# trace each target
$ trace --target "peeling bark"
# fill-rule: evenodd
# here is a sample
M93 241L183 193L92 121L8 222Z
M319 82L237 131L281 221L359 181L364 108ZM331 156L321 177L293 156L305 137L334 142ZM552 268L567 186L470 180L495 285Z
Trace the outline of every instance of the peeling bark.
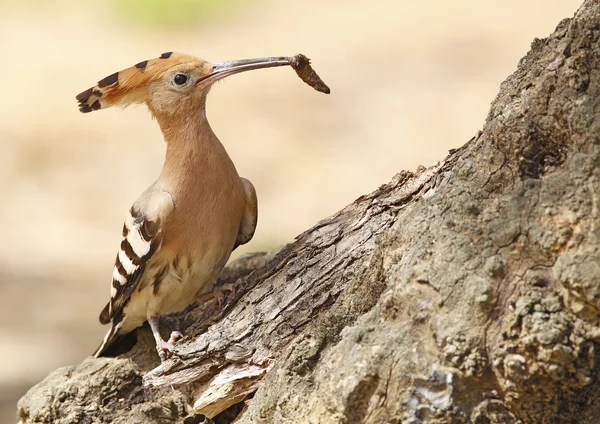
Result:
M182 314L166 317L164 328L181 330L187 335L177 349L177 357L160 366L148 328L139 329L137 345L117 358L86 359L81 365L56 370L20 400L17 412L22 422L196 423L205 415L219 423L420 423L600 423L598 368L600 333L600 227L598 219L600 184L600 0L587 0L572 19L563 20L549 39L533 41L531 51L520 61L517 71L503 83L481 133L433 167L398 174L392 181L311 228L275 254L260 254L241 258L223 273L223 282L239 281L241 289L221 313L213 304L196 305Z

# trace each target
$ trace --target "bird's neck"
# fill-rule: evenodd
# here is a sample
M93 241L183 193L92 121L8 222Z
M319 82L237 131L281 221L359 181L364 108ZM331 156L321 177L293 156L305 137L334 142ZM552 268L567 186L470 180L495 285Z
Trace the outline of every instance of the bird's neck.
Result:
M179 185L186 182L191 183L198 183L207 179L207 174L221 174L225 176L232 173L237 174L234 166L225 149L216 136L210 126L203 111L193 114L187 114L183 116L156 116L167 143L167 148L164 166L161 175L161 180L170 185Z

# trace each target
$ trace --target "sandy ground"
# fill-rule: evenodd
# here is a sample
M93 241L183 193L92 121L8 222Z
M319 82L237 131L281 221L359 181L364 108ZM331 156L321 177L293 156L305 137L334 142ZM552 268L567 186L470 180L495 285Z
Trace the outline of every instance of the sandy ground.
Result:
M77 363L94 350L106 330L97 323L97 314L108 298L110 276L124 215L132 202L159 174L165 147L160 132L145 109L110 110L84 115L78 113L74 96L104 76L172 49L216 61L304 52L333 91L329 97L305 87L290 69L276 69L238 75L218 85L209 96L208 113L212 126L229 151L241 174L253 181L260 196L259 230L247 250L269 249L290 240L301 231L387 180L400 170L429 164L445 156L448 149L462 145L480 129L499 84L513 71L534 37L546 37L561 19L573 15L580 0L461 0L449 1L347 0L266 0L249 3L210 22L168 30L140 27L116 18L108 2L63 0L58 2L8 1L0 3L0 43L3 64L0 68L0 194L3 202L0 211L0 341L0 422L14 422L14 403L26 388L58 366Z

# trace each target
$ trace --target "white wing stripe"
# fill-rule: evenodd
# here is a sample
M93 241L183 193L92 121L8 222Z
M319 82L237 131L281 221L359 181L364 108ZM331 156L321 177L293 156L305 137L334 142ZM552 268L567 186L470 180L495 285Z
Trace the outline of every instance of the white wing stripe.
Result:
M120 262L128 276L134 273L138 268L138 266L134 264L133 263L127 256L127 255L123 250L119 250L118 258ZM118 280L122 285L126 282L124 281ZM119 273L118 272L118 271L115 267L115 272Z
M117 267L114 267L113 274L112 276L114 281L115 280L119 282L119 284L121 284L122 285L126 283L126 278L121 275L118 270Z
M125 225L129 232L136 228L135 221L131 213L131 209L128 213L128 214L125 221Z
M141 235L137 227L132 228L127 235L127 240L131 246L134 252L139 258L143 258L150 250L151 246L151 242L145 241Z

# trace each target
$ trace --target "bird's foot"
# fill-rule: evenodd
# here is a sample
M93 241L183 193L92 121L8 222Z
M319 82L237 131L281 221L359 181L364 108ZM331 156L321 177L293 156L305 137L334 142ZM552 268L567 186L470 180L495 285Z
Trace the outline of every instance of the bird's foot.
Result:
M163 341L157 343L156 348L161 361L165 361L171 357L173 356L173 345L167 342Z
M210 292L202 294L197 298L201 302L206 302L214 299L221 310L226 304L226 298L229 297L234 298L237 293L240 283L227 283L220 286L216 289ZM231 293L226 297L225 292Z
M173 345L183 338L183 334L181 332L177 331L172 331L172 332L169 339L167 343L169 343Z
M162 362L170 358L174 355L174 349L176 342L180 340L183 336L182 332L176 331L172 332L168 341L164 341L160 335L159 326L159 316L148 316L148 322L151 328L156 344L156 348L158 352L160 358Z
M169 340L165 341L161 339L157 341L156 348L159 355L161 361L165 361L170 358L173 357L174 353L175 344L183 337L182 333L178 331L173 331L170 336Z

